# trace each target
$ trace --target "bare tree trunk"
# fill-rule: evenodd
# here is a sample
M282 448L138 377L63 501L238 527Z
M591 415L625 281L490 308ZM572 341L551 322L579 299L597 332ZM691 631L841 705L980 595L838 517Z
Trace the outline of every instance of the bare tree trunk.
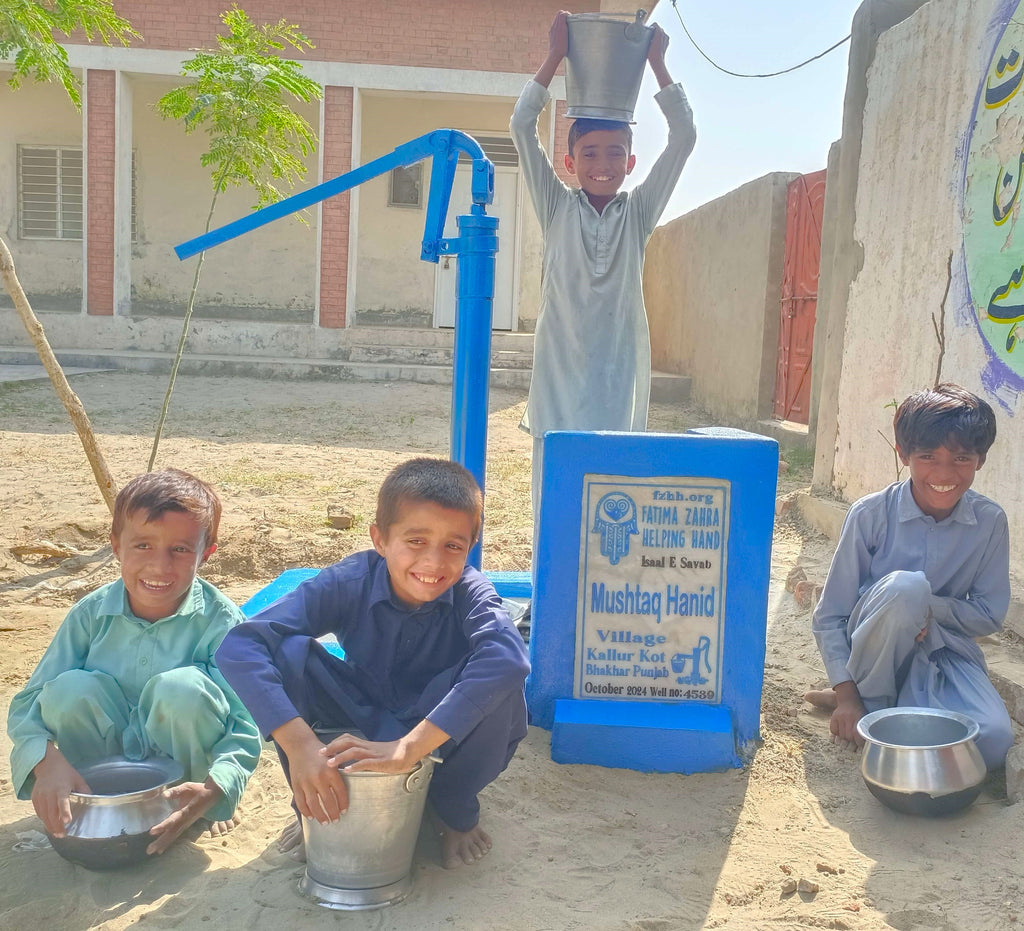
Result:
M0 274L35 347L43 366L50 378L60 399L64 405L78 434L106 504L113 514L117 488L96 442L89 418L80 400L70 386L57 359L54 355L41 324L35 315L17 277L12 256L4 240L0 236Z

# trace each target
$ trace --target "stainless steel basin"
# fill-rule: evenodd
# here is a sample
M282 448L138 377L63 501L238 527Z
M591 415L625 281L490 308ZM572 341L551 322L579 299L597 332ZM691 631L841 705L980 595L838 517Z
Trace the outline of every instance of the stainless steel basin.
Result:
M119 868L146 860L146 848L153 839L148 831L175 811L175 804L163 796L164 789L182 779L183 770L179 763L167 757L152 757L142 761L131 761L117 756L83 767L79 771L92 790L91 794L73 792L69 795L72 819L63 838L50 837L51 845L62 857L90 869L98 870Z
M948 814L963 809L972 803L980 792L987 770L975 742L979 729L976 721L964 714L938 709L919 707L895 707L869 713L860 720L857 730L866 742L862 754L861 771L867 787L883 803L894 809L911 814L928 815Z

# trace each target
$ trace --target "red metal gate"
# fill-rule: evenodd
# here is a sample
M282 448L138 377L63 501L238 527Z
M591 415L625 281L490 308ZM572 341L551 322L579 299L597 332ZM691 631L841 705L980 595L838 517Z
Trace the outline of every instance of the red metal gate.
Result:
M812 352L821 246L821 231L827 171L823 170L796 178L789 186L787 197L787 215L779 342L773 409L773 418L808 424Z

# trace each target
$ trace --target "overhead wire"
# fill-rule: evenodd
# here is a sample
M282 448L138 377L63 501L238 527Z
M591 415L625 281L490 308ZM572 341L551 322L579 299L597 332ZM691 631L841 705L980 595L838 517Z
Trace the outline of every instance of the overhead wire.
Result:
M703 58L718 70L731 76L743 78L767 78L787 74L805 66L823 57L841 46L852 38L852 33L848 35L820 53L797 64L788 68L769 73L751 74L735 72L720 65L707 55L690 33L677 6L677 0L670 0L683 30L690 42Z

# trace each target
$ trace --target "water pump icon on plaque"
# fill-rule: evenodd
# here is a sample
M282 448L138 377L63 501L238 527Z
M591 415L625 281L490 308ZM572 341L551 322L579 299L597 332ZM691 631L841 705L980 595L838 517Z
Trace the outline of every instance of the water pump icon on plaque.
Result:
M779 445L773 439L730 428L706 428L679 435L551 431L544 439L540 529L532 607L530 648L532 669L526 688L532 723L552 730L551 753L555 761L668 772L702 772L741 766L758 736Z
M721 645L728 542L729 483L721 479L664 477L644 478L587 474L584 478L577 625L575 698L718 702L720 698Z

